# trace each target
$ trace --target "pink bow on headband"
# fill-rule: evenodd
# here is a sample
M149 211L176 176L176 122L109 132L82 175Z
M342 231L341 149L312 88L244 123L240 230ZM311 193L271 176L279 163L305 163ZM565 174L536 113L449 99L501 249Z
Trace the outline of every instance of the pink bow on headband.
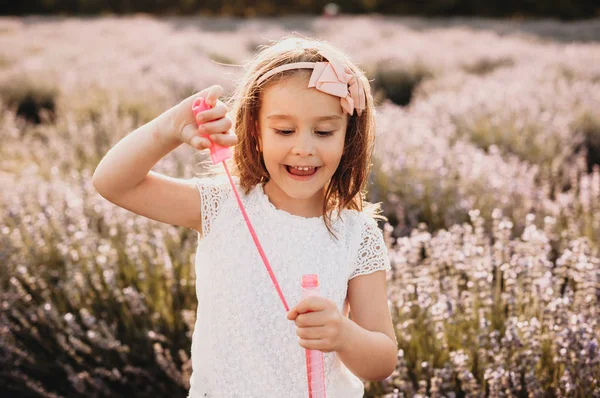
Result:
M319 90L329 94L341 97L341 106L349 115L353 115L353 110L356 109L359 116L365 108L365 99L364 88L361 81L353 74L349 67L338 61L333 55L327 54L324 50L320 50L319 54L323 55L329 62L316 62L309 82L308 87L314 87Z
M355 108L359 116L366 107L366 102L364 88L362 82L354 75L350 69L337 59L335 55L322 49L318 52L329 61L327 62L300 62L281 65L269 71L258 79L257 84L258 84L275 74L286 70L302 68L309 68L314 69L311 75L308 87L314 87L323 92L340 97L341 106L346 113L352 115Z

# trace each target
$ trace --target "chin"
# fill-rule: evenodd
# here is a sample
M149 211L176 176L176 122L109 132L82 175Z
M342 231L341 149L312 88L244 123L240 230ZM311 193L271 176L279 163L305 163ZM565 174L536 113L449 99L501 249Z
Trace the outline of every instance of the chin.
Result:
M306 200L312 198L314 195L319 193L325 186L315 187L290 187L288 183L287 186L284 185L285 188L281 187L281 188L289 197L300 200Z
M306 200L311 198L315 195L320 193L324 189L325 185L323 182L318 181L302 182L291 180L286 176L279 176L281 177L273 181L279 188L282 191L291 198L301 200Z

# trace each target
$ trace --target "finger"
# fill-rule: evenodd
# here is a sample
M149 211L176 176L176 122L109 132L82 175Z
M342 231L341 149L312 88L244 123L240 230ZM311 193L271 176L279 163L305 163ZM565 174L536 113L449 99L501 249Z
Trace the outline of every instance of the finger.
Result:
M295 310L300 314L308 312L316 311L320 311L326 308L325 302L325 298L321 296L310 296L303 299L296 305Z
M206 137L202 137L197 128L190 124L185 126L182 132L181 137L182 141L190 145L191 146L200 150L208 148L212 145L210 140ZM196 139L202 139L199 141Z
M308 340L312 340L325 338L327 334L327 329L323 326L317 326L313 327L307 327L297 328L296 331L297 336L303 339Z
M207 94L205 98L208 105L212 107L216 105L218 98L222 95L223 89L220 85L214 85L210 87L209 88Z
M298 344L302 347L309 350L318 350L324 352L331 352L331 350L327 348L326 347L326 342L322 339L306 339L298 338Z
M304 299L302 299L296 306L289 310L287 315L287 319L291 320L295 320L298 316L300 314L299 309L301 308L300 306Z
M237 144L238 142L238 138L236 135L232 134L212 134L210 137L211 141L212 141L221 146L233 146Z
M210 87L205 89L193 94L182 100L183 101L180 102L185 104L186 108L191 108L192 104L199 98L204 98L206 101L206 96L208 95Z
M210 147L211 145L210 141L206 138L202 137L193 137L191 141L191 146L199 150L202 150Z
M304 313L311 310L313 298L318 297L316 296L312 296L310 297L304 298L299 301L288 313L287 319L294 319L298 317L301 313Z
M198 128L191 124L187 124L189 125L184 126L180 137L182 141L190 144L193 138L200 135L198 132Z
M224 104L220 104L216 106L198 113L196 117L197 124L203 124L203 123L222 118L227 114L228 109Z
M219 119L204 123L198 127L198 131L202 134L207 134L224 133L228 131L232 127L232 123L230 119L226 118Z
M295 320L296 327L313 327L324 326L327 324L329 317L326 312L322 311L315 311L311 312L308 312L298 315Z

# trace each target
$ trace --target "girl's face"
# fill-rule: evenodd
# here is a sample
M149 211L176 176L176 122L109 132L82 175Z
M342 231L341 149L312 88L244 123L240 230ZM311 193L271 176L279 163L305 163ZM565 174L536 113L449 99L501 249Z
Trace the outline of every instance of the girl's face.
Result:
M276 207L307 217L321 215L325 187L337 169L342 156L348 119L348 115L343 112L340 102L340 98L308 87L309 73L298 73L267 88L262 94L262 99L258 117L259 143L270 179L265 185L265 191ZM315 172L310 178L296 179L290 174L288 166L317 167Z

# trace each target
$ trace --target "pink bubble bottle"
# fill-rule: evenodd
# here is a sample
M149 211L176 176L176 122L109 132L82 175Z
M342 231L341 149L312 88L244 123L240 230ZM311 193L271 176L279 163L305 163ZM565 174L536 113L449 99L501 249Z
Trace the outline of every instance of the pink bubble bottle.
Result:
M306 349L306 360L309 398L326 398L326 392L324 370L324 360L323 351ZM302 276L301 286L302 288L302 298L320 295L319 289L318 274L306 274Z
M210 153L211 158L214 165L222 161L225 167L227 166L223 161L231 157L232 155L229 147L224 147L220 146L212 141L209 133L200 134L211 142L211 146L209 147ZM199 97L194 100L192 107L192 110L195 117L201 112L211 108L205 101L205 98Z

